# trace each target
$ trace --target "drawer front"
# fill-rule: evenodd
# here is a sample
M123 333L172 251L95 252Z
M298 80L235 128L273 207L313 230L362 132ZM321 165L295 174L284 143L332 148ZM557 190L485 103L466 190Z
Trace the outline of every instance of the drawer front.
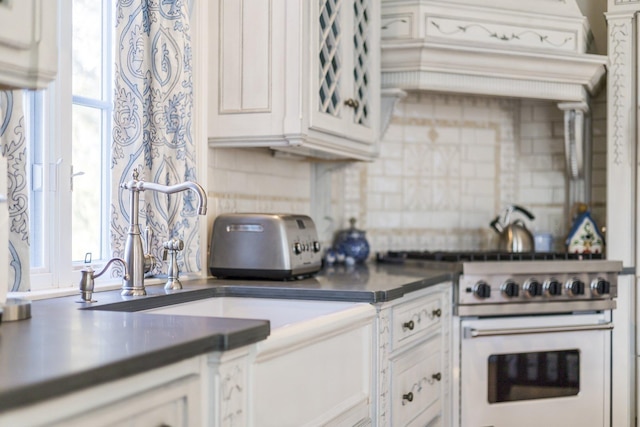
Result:
M430 413L429 417L439 414L440 398L442 390L441 384L443 379L442 362L440 349L439 336L434 338L391 361L391 408L392 414L391 418L393 426L409 426L416 417L424 418L420 415L426 411Z
M398 346L413 342L425 333L440 328L443 311L441 296L435 295L433 296L420 298L419 300L410 302L393 307L392 312L392 348L395 350Z

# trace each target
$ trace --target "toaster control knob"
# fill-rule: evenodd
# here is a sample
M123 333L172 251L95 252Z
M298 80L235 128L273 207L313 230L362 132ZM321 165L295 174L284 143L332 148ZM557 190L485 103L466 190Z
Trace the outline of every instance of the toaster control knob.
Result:
M473 292L478 298L485 299L490 297L491 293L491 289L490 285L485 282L481 281L479 281L474 285Z
M502 284L501 289L502 293L507 297L511 298L514 297L518 297L519 293L519 285L513 281L509 280Z
M317 253L318 252L322 249L321 248L320 242L316 241L314 241L312 245L313 247L313 252Z
M601 296L606 295L610 293L610 282L606 280L601 278L596 278L591 284L591 290L593 295L597 296Z
M560 282L554 279L550 279L544 283L543 288L545 295L550 296L558 296L562 294L562 287Z
M302 253L303 248L301 243L297 242L293 245L293 250L294 254L299 255Z
M568 295L573 296L583 295L585 290L585 283L580 280L576 278L569 280L566 285L566 290L568 294Z
M532 297L541 296L543 293L543 288L541 283L534 279L531 279L526 282L523 287L524 288L524 292L527 297Z

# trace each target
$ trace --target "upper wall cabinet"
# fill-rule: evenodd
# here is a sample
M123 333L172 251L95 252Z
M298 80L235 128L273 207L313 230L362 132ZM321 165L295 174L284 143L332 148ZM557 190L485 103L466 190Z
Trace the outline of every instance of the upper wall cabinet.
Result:
M41 89L54 79L57 71L57 34L56 30L57 8L57 0L0 0L0 89L22 88L29 89Z
M376 156L380 113L379 54L379 2L372 0L323 0L319 1L281 0L219 0L210 6L209 49L209 106L208 139L211 147L266 147L317 158L370 160Z

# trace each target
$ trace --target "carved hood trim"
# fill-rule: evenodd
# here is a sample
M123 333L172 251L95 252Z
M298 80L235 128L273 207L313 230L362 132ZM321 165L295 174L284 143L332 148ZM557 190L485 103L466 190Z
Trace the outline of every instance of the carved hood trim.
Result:
M518 2L499 0L390 0L383 2L381 72L382 89L423 90L576 102L585 101L598 90L605 74L606 56L586 53L589 36L588 23L574 0L538 0L526 3L526 8Z

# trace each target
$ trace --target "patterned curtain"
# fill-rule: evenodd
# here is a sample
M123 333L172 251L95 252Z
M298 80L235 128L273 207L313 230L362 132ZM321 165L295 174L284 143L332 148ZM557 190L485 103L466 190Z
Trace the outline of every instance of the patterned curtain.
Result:
M9 220L9 249L8 272L8 291L30 291L29 227L28 204L29 189L27 185L27 141L25 133L23 103L23 93L19 91L0 91L0 139L1 153L7 163L7 176Z
M120 189L120 183L131 180L134 167L138 169L141 179L166 185L173 185L185 181L196 181L196 150L193 138L192 110L193 98L190 26L187 0L118 0L116 23L115 101L113 119L112 174L113 190L111 240L113 256L123 256L129 218L129 191ZM162 193L145 191L140 193L140 226L142 231L147 225L153 232L151 252L159 262L162 258L162 242L178 237L184 241L184 249L178 256L180 272L200 271L198 216L193 201L195 195L189 191L166 195ZM154 273L166 272L166 268L157 265Z

